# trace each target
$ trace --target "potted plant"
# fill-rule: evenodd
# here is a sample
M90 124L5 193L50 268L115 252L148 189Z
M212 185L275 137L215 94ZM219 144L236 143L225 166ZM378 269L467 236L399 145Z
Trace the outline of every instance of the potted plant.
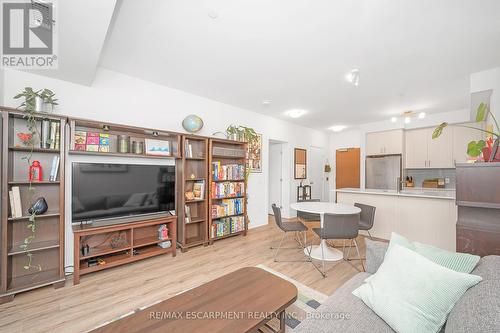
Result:
M464 125L453 125L455 126L469 128L483 132L488 134L491 137L487 140L472 141L468 143L467 150L467 154L472 157L478 157L483 153L484 160L488 162L499 161L500 163L500 156L498 149L500 141L500 128L496 119L489 109L488 105L482 102L477 109L476 118L476 122L480 122L485 120L489 114L493 121L496 128L491 131ZM432 138L435 139L439 137L442 133L442 132L449 124L445 122L437 127L432 134Z
M19 106L25 108L25 111L32 112L52 112L55 105L58 105L57 100L55 97L55 93L48 89L43 89L35 91L30 87L26 87L23 91L14 97L14 99L18 99L24 97L24 102Z

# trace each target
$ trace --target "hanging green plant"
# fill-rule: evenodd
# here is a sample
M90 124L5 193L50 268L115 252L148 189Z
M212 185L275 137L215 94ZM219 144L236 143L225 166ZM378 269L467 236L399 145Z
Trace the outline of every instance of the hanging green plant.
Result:
M25 156L21 157L21 159L26 161L28 168L31 166L31 162L35 146L36 138L41 138L37 126L37 112L45 111L43 106L44 104L53 106L58 104L55 98L55 93L48 89L44 89L36 91L30 87L26 87L23 91L14 97L14 99L24 98L24 100L18 108L23 108L24 113L23 117L26 121L26 125L30 135L26 136L26 140L22 143L29 148ZM27 263L23 266L25 270L35 269L41 272L42 268L41 265L32 265L33 254L30 250L29 245L35 240L37 227L36 212L32 211L28 219L27 228L30 233L19 247L21 249L26 251ZM28 200L30 206L33 204L35 191L32 181L32 177L29 177Z

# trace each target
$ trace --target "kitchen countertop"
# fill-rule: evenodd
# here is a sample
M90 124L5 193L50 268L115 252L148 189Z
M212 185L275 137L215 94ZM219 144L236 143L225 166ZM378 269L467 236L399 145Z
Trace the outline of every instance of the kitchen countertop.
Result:
M429 198L455 200L455 189L429 189L425 188L413 189L405 189L399 192L399 193L395 190L370 189L350 188L335 189L334 191L341 193L356 193L365 194L386 195L391 196L412 197Z

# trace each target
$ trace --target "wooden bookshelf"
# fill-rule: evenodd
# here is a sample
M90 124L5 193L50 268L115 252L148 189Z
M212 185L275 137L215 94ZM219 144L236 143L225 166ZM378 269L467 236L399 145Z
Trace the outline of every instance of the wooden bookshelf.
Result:
M247 192L247 184L244 176L246 165L246 158L247 144L243 142L219 139L209 139L209 183L208 204L209 208L208 217L209 222L208 231L209 241L211 245L213 241L239 235L245 235L248 229L247 208L246 194ZM214 206L226 205L232 207L235 201L239 201L240 211L230 211L224 214L214 214ZM235 172L227 172L226 174L216 175L217 171L214 164L220 165L228 170L228 166L237 166ZM217 224L224 224L225 221L226 227L223 234L217 232ZM224 193L215 193L216 187L224 187ZM239 191L234 193L230 191Z
M177 216L167 216L147 219L128 223L97 227L90 225L73 225L74 243L74 284L79 284L81 275L83 275L147 258L158 255L170 253L175 257L176 253L176 236ZM164 223L168 229L168 238L163 239L159 239L158 234L158 229ZM112 245L112 240L115 235L123 239L122 244L118 244ZM163 248L158 245L169 240L172 245L168 248ZM89 265L90 259L96 259L101 260L101 263L96 265ZM89 253L82 253L82 246L89 245Z
M178 162L179 178L178 213L179 217L178 224L178 244L183 252L189 248L195 246L208 244L208 161L208 138L191 135L182 135L182 157ZM186 199L186 192L193 192L193 188L203 182L203 188L202 198Z
M1 141L2 152L1 157L2 170L1 189L2 195L0 232L1 236L0 257L0 303L12 300L17 293L52 284L57 288L63 286L65 281L64 266L64 185L65 136L64 129L66 122L66 117L49 114L36 114L35 116L39 137L34 137L34 147L24 145L16 134L21 133L28 133L27 122L24 111L14 109L2 108L1 126L2 130ZM42 215L36 216L36 229L33 240L24 248L24 239L32 234L28 226L30 218L27 210L38 197L44 197L49 207L47 212ZM19 188L22 209L21 216L16 216L11 212L9 191L16 187ZM32 181L30 190L29 172L28 155L31 163L36 160L41 163L43 180L39 181ZM53 146L46 140L42 140L42 122L54 127ZM57 178L49 181L53 159L59 156L59 166ZM32 258L32 267L24 269L29 260L28 253Z
M153 129L110 123L74 118L69 118L67 128L69 143L69 153L77 155L90 155L120 157L147 158L151 159L180 158L181 154L180 149L181 135L177 133ZM159 152L147 152L146 140L155 140L161 143L169 151ZM120 149L119 136L125 137L129 145L124 149ZM134 149L134 145L142 147L141 151Z

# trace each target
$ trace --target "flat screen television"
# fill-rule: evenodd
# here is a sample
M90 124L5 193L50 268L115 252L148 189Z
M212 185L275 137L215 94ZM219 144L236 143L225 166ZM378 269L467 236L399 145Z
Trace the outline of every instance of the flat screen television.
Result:
M72 223L87 222L92 222L100 220L113 219L134 216L166 213L171 210L175 210L175 166L161 165L150 165L87 163L73 162L72 167Z

